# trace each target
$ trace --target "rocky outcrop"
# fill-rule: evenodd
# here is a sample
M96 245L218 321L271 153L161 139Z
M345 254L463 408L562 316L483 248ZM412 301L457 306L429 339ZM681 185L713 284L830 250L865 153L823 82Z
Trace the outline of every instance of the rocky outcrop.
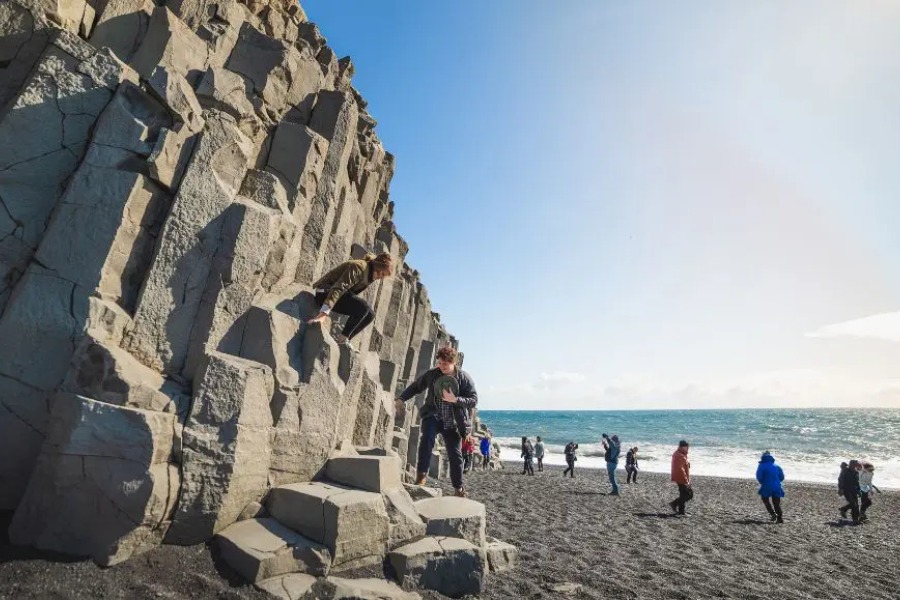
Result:
M314 594L414 597L394 586L304 579L381 560L425 535L427 527L402 483L418 434L415 406L396 416L392 400L399 388L432 364L436 348L458 342L444 329L415 270L404 262L408 247L394 226L390 185L395 163L375 134L376 122L352 83L353 63L337 57L299 6L287 0L5 0L0 3L0 340L0 509L16 509L9 535L16 542L114 564L162 542L192 544L218 538L223 555L248 581L267 581L289 597ZM356 339L358 354L336 344L329 329L342 323L307 326L316 309L310 285L325 270L364 251L389 252L397 265L396 276L371 286L365 295L375 311L375 323Z

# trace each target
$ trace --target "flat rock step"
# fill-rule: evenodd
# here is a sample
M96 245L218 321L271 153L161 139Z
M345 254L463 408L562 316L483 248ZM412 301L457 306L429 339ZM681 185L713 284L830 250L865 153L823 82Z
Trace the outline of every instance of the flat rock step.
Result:
M395 584L385 580L372 578L362 579L348 579L336 577L317 579L309 575L293 574L273 578L257 583L256 587L282 600L421 600L421 596L417 593L405 591Z
M217 534L216 539L223 560L237 572L251 582L255 582L290 573L307 573L311 575L327 575L331 561L331 553L327 547L308 539L271 518L257 518L236 522Z
M399 457L392 455L357 455L353 456L343 456L330 459L326 466L326 478L332 481L351 487L371 492L381 493L402 487L401 474L402 470Z
M469 499L452 496L420 500L415 503L415 507L421 518L425 521L427 535L455 537L467 540L480 548L484 548L486 544L485 524L486 518L486 510L483 504Z
M357 490L322 482L308 482L285 485L273 488L267 497L266 506L271 516L287 527L328 548L331 552L333 568L347 568L380 562L385 557L388 542L390 521L384 499L381 494Z
M420 588L433 590L452 598L458 598L469 594L476 595L480 594L483 582L485 567L483 554L481 548L465 540L452 537L428 537L390 552L389 560L399 581L405 590Z

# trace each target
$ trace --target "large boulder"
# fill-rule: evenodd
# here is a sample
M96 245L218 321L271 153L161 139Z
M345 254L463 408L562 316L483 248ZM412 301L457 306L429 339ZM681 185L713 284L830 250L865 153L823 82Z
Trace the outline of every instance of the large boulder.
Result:
M485 529L486 510L484 505L471 499L450 496L420 500L415 503L416 509L421 517L426 523L428 535L456 537L467 540L482 549L486 544Z
M271 515L280 522L310 539L323 544L332 552L334 569L345 569L380 562L386 553L390 522L383 498L380 494L361 491L324 483L315 482L290 484L273 488L267 498L266 505Z
M265 365L214 352L200 372L191 412L184 430L183 455L183 483L179 504L167 539L168 543L191 544L207 541L216 533L236 521L242 511L250 502L260 500L267 488L270 453L271 418L268 407L273 390L272 371Z
M387 580L371 578L357 579L349 579L337 577L329 577L316 581L304 595L300 596L301 600L418 600L422 597L417 593L405 591L396 584Z
M405 589L423 588L433 590L452 598L480 594L484 577L484 562L480 549L466 540L449 537L427 537L423 539L392 551L389 556L390 563L398 580Z
M513 545L490 537L487 542L486 551L487 562L491 572L501 572L515 567L518 560L518 549Z
M161 541L174 507L179 487L178 467L168 462L172 455L176 422L175 415L110 405L72 394L61 394L55 398L46 441L25 494L14 517L9 533L12 543L81 556L88 556L101 565L112 565L128 558L134 553L149 549Z
M395 456L340 456L330 459L326 466L326 477L337 483L371 492L383 493L401 487L400 473L401 469L399 459Z

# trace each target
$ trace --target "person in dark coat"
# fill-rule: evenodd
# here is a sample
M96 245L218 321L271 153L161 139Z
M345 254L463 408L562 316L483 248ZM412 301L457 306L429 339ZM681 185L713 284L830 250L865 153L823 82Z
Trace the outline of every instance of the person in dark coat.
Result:
M781 505L781 499L785 495L782 483L784 479L783 469L776 464L773 456L767 451L762 454L756 473L756 478L760 485L759 493L772 521L778 523L783 523L783 517Z
M577 459L576 454L578 447L577 443L570 441L566 446L564 450L565 458L568 466L563 473L564 478L568 472L572 478L574 478L574 467Z
M848 510L851 512L852 519L854 524L859 524L860 512L859 501L860 489L859 476L861 468L861 464L856 460L851 460L847 468L841 471L841 478L839 482L839 488L848 503L839 509L842 518L846 518Z
M625 467L627 475L627 479L626 483L637 483L638 465L638 460L637 455L638 451L638 447L633 447L626 453L626 463Z
M522 451L521 455L524 460L524 467L523 474L534 475L533 461L534 459L534 449L532 444L527 437L522 437Z

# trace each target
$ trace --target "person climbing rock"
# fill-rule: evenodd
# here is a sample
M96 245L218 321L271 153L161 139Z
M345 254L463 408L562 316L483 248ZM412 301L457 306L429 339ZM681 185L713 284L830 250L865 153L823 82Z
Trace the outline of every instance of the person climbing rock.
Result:
M478 397L474 382L469 374L457 367L458 351L450 346L440 348L436 355L436 367L424 373L405 389L397 399L398 403L405 402L422 392L426 392L425 402L420 410L421 427L417 463L417 485L424 485L437 435L441 434L449 458L451 480L457 496L466 497L463 481L463 462L461 442L468 435L470 410L477 405Z
M376 281L391 276L393 272L393 260L389 254L383 253L378 255L368 254L363 259L346 261L331 270L320 278L314 285L316 291L315 300L322 305L317 315L306 322L310 324L321 322L332 312L347 316L347 321L342 332L336 339L341 344L354 349L350 341L367 327L374 319L374 312L371 306L359 295Z
M781 506L781 499L785 495L782 483L784 479L783 470L776 463L771 453L767 451L762 454L756 473L756 479L760 484L759 495L773 522L783 523L783 516Z
M672 455L671 470L671 480L678 485L679 497L669 503L672 509L676 514L685 515L685 511L686 503L694 498L694 494L691 486L690 473L690 464L688 460L689 443L685 440L681 440L677 449Z
M576 452L579 446L576 442L570 441L565 447L564 452L566 461L568 466L563 473L564 478L568 472L572 478L575 478L574 471L575 463L577 459Z

